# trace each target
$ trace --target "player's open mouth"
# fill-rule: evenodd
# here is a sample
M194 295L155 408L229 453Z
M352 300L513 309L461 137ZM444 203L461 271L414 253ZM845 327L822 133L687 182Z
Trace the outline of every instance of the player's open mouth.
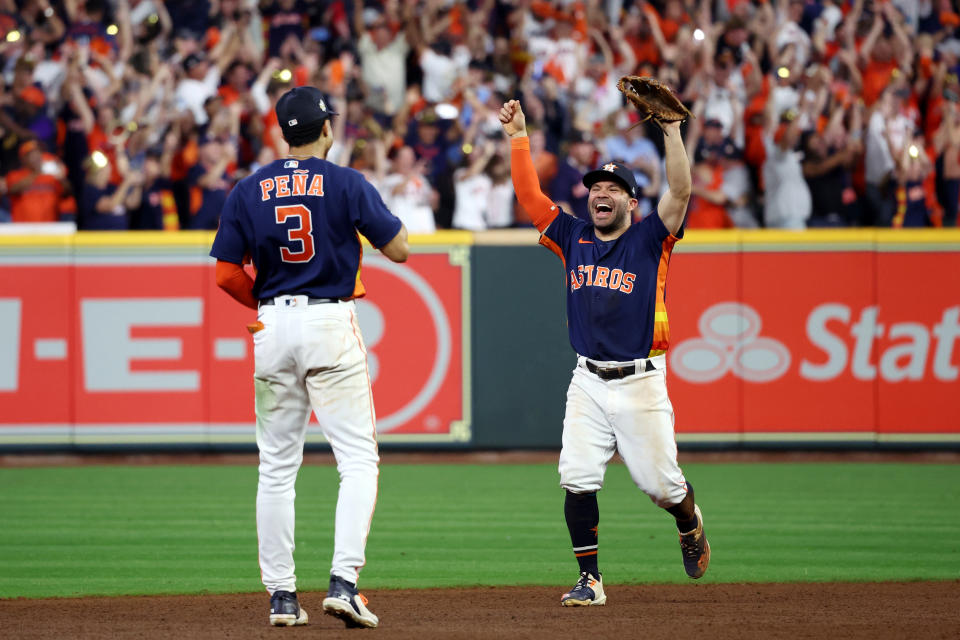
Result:
M595 211L598 213L610 213L614 210L611 205L607 203L595 203Z

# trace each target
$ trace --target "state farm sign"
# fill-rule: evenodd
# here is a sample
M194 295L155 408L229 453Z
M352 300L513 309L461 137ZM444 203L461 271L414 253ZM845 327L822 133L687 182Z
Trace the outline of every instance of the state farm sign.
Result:
M928 375L937 380L946 382L958 380L958 368L952 363L956 341L960 334L960 306L954 306L943 310L939 322L930 326L920 322L900 322L887 325L879 321L880 308L875 305L861 309L853 323L854 314L850 307L841 303L828 303L816 307L807 318L807 334L812 345L821 350L825 359L821 364L804 359L800 365L800 374L810 380L828 380L840 377L848 368L852 376L861 380L873 380L879 374L885 381L921 380ZM881 352L874 353L877 340L885 337L896 343ZM831 331L831 324L839 324L840 330L835 333ZM847 346L850 341L854 342L852 348Z
M881 252L877 251L785 252L679 253L671 260L667 298L672 344L668 356L668 377L679 433L824 434L928 435L960 433L958 338L960 334L960 252Z
M760 335L762 321L758 313L749 306L733 302L726 302L711 306L701 315L698 324L701 337L686 340L672 347L669 353L670 368L673 373L690 382L705 383L714 381L729 373L754 382L766 382L781 377L789 367L791 358L789 350L780 341Z
M860 380L874 380L878 375L887 381L922 380L926 374L937 380L946 382L958 380L958 367L953 363L955 346L960 333L960 305L943 310L940 321L931 327L917 322L894 323L887 328L879 319L879 306L862 308L855 318L850 306L836 302L816 306L806 318L806 336L808 340L798 364L798 374L807 380L826 381L835 379L847 373ZM687 339L674 346L670 352L671 373L689 382L702 383L712 382L730 373L751 382L767 382L778 379L787 373L794 356L784 343L774 338L759 336L763 320L753 307L735 302L726 302L711 306L701 315L698 325L702 337ZM877 339L886 337L898 341L881 353L875 353Z

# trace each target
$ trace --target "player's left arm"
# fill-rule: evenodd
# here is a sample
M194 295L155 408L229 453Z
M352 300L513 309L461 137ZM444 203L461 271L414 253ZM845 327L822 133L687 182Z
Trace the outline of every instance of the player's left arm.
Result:
M668 189L660 200L657 211L665 227L672 235L676 235L682 226L691 194L692 182L690 165L680 132L680 122L664 123L664 135L666 175Z

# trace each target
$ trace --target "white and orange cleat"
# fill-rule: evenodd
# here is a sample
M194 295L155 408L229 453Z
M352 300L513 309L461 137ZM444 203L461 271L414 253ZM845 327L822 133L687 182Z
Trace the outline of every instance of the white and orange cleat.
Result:
M376 628L379 623L379 618L367 608L368 601L356 588L354 584L336 575L331 575L330 584L327 596L323 601L323 608L325 613L341 619L345 624L347 628Z
M602 581L602 574L595 578L592 574L585 572L581 572L580 577L573 589L566 593L561 598L561 606L601 606L605 604L606 598L603 588Z

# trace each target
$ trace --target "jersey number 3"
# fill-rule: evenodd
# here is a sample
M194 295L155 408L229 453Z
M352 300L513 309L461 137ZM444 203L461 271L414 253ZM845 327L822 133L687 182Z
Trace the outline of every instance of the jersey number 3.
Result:
M300 242L300 250L292 250L287 247L280 247L281 258L283 262L294 263L308 262L315 256L315 250L312 232L312 223L309 209L303 205L279 206L275 207L276 222L284 225L289 218L296 218L299 222L299 228L291 228L287 230L288 239L293 243Z

